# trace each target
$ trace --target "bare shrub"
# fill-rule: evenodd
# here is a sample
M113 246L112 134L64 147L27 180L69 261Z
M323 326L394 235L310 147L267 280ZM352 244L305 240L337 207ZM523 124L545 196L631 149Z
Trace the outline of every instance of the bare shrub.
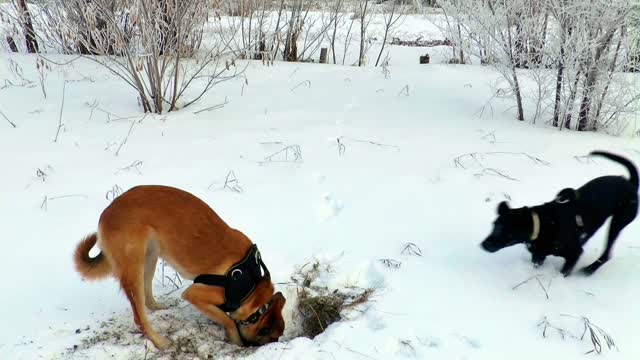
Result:
M154 1L132 0L41 0L42 13L48 23L55 23L60 44L100 64L119 77L137 91L139 101L144 111L159 113L176 110L181 107L186 107L198 100L216 84L234 77L241 71L235 65L235 59L227 45L217 37L211 45L204 49L202 42L207 26L209 12L213 7L213 2L206 0L170 0ZM187 88L200 87L195 93L189 93L191 99L183 101Z

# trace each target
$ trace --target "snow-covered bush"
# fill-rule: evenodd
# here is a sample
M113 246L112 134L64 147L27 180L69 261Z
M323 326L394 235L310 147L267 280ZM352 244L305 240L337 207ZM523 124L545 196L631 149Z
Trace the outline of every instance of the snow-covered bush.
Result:
M537 84L537 93L533 96L537 103L535 115L529 117L534 121L543 114L551 124L559 128L573 128L581 131L608 128L618 133L627 123L628 116L640 98L640 93L633 85L633 79L624 72L628 65L628 54L632 53L634 38L629 34L638 28L638 7L632 7L630 0L595 1L579 0L515 0L511 1L483 0L439 0L447 21L440 26L454 42L460 61L464 63L474 58L497 69L508 83L510 92L516 100L518 120L525 120L524 92L520 76L530 76ZM518 69L532 69L523 73Z
M210 0L171 0L155 1L133 0L40 0L42 22L49 23L50 31L44 35L49 44L53 43L65 53L79 53L101 64L118 76L137 91L140 103L144 111L160 113L185 107L196 101L216 84L232 77L238 73L228 45L218 37L203 47L203 39L213 5ZM187 88L199 88L190 100L182 101Z

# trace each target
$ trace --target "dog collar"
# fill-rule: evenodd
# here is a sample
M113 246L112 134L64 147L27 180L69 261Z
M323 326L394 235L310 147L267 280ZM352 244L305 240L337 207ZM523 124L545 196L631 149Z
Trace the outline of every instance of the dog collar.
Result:
M270 274L260 255L257 246L253 244L243 259L232 266L224 275L210 274L202 274L197 276L193 282L212 286L223 287L225 302L217 307L228 313L237 310L246 299L254 292L257 285L262 279L270 279Z
M531 241L535 241L539 236L540 230L540 220L539 216L535 211L531 211L531 212L533 227L532 233L530 239Z
M271 301L270 301L265 304L259 308L250 316L247 319L243 320L236 320L236 324L239 325L245 326L250 325L257 323L261 316L268 311L271 306Z
M270 301L265 304L259 308L250 316L244 320L234 320L238 333L242 342L243 346L247 347L248 346L259 346L260 344L256 342L247 339L243 336L239 326L246 326L251 325L257 323L261 316L268 311L272 304L272 301Z

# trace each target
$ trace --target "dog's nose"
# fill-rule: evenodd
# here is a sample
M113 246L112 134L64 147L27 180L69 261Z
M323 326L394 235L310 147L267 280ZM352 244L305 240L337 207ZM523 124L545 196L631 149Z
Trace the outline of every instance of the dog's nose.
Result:
M491 246L490 242L487 240L484 241L480 243L480 247L484 250L488 252L494 252L495 250L493 246Z

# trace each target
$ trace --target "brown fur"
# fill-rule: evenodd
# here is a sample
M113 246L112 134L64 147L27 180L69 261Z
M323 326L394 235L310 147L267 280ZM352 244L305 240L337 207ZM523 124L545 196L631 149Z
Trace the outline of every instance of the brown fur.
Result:
M102 253L92 259L89 255L89 252L97 242L97 233L94 233L87 236L78 244L74 253L74 260L76 271L83 275L84 278L91 280L96 280L104 278L111 275L112 270L108 260L106 262Z
M77 246L74 256L77 271L86 279L100 279L110 274L119 280L121 287L131 304L135 322L143 333L148 338L161 350L170 346L170 341L153 330L146 315L145 306L151 310L165 308L156 302L152 293L152 281L158 258L162 258L180 273L182 277L191 280L200 274L223 274L235 263L241 260L253 243L242 233L230 227L205 203L190 193L171 187L150 185L134 187L117 198L103 211L99 221L98 232L85 237ZM224 301L224 292L222 288L200 284L193 284L183 292L182 297L214 321L223 325L232 344L242 345L239 329L246 340L262 344L278 340L284 330L284 322L281 312L286 301L280 292L274 294L274 287L270 280L264 278L257 286L253 294L234 312L228 315L218 308ZM271 299L272 305L256 324L236 328L235 320L244 320ZM89 257L88 252L96 243L101 250L100 254L94 258Z

